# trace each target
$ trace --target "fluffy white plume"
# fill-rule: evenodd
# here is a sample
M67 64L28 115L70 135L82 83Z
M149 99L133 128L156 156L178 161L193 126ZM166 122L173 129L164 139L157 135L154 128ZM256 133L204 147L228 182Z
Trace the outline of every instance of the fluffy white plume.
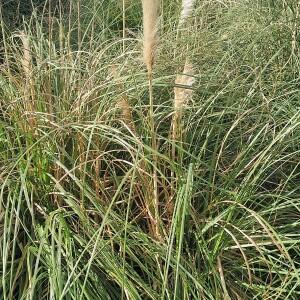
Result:
M183 74L176 77L175 83L176 85L180 85L180 87L176 86L174 89L175 98L174 99L174 107L176 111L180 110L187 104L188 100L192 97L193 91L191 88L195 81L193 67L191 63L187 60L184 67Z
M179 20L179 24L185 23L184 22L185 20L191 16L194 6L195 0L183 0L182 2L182 6L181 15Z
M143 20L144 42L144 47L143 52L144 58L144 62L147 67L148 71L151 71L155 60L155 57L158 40L158 20L159 0L142 0L143 14Z

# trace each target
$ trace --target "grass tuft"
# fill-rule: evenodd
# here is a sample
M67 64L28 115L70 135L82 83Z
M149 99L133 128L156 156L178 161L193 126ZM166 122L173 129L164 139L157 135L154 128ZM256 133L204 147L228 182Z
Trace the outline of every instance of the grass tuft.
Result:
M299 53L299 5L294 1L234 1L230 0L194 1L184 22L180 22L182 6L175 1L163 0L159 8L156 1L102 1L87 0L67 4L62 1L48 1L43 9L35 10L14 29L6 25L4 5L0 7L2 41L0 47L0 292L0 299L108 299L203 299L208 300L299 299L300 237L300 172ZM145 65L141 65L140 38L144 34ZM175 115L178 122L173 132Z

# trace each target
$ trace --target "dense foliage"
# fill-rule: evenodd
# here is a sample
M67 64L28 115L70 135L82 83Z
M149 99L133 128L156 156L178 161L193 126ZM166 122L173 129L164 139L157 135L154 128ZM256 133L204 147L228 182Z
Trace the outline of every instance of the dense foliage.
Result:
M182 26L177 25L182 3L178 1L162 1L157 58L154 66L152 87L142 60L142 9L140 1L101 0L74 1L63 8L59 5L51 17L41 11L31 14L15 28L2 27L4 38L0 78L0 299L104 299L205 299L218 300L227 299L296 300L300 298L300 159L300 31L300 8L297 1L255 0L197 0L192 15ZM188 58L194 70L189 102L182 109L180 121L180 137L172 135L174 84ZM152 92L154 101L154 132L149 121L149 98ZM156 180L159 203L157 210L152 207L152 188ZM24 10L31 10L21 0ZM12 6L12 21L16 6Z

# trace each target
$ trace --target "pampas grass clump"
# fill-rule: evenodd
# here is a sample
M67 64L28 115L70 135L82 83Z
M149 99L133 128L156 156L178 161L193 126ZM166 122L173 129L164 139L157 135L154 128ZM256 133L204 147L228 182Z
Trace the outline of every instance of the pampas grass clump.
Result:
M76 1L49 0L44 8L37 7L30 18L13 16L18 28L11 28L6 21L9 6L0 3L0 179L0 300L44 299L205 300L300 299L299 277L300 261L300 173L299 162L300 121L299 100L300 75L298 32L300 25L298 1L170 0L133 0L127 8L126 0ZM142 36L142 3L144 11L144 50L135 37Z

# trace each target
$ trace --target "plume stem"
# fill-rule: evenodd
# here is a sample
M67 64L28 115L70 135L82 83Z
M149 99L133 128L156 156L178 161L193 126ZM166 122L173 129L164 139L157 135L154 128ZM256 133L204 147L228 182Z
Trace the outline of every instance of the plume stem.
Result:
M182 111L184 107L192 96L193 92L191 88L194 83L193 71L193 67L189 60L187 55L184 67L183 74L181 75L177 75L175 82L174 95L174 112L171 125L171 135L172 139L171 150L171 156L173 161L177 161L176 144L182 144ZM195 0L182 0L182 6L181 13L179 18L178 29L179 29L186 24L188 18L191 17L194 8ZM174 171L171 171L171 189L169 202L167 204L167 210L171 220L173 212L173 201L175 194L175 188L176 182L175 175ZM185 52L182 48L181 51L183 53L188 53L189 48L188 44ZM177 53L174 53L175 58ZM178 34L176 38L178 38Z
M143 14L143 32L144 36L143 43L143 57L147 70L148 76L149 98L149 127L150 131L152 152L151 156L153 164L152 169L153 178L151 181L153 182L152 189L153 193L150 193L149 198L149 205L146 205L150 220L152 233L156 239L161 240L159 224L159 208L158 189L157 166L158 164L156 136L154 116L154 106L153 83L153 69L155 61L158 38L158 22L159 0L142 0Z
M154 224L152 226L152 230L154 234L155 237L160 240L161 238L159 226L159 208L158 187L157 168L158 162L157 164L158 158L156 153L157 149L157 140L155 127L154 116L154 107L153 84L153 77L152 70L148 73L149 91L149 119L151 135L151 145L152 151L153 169L153 207L154 219L152 218Z

